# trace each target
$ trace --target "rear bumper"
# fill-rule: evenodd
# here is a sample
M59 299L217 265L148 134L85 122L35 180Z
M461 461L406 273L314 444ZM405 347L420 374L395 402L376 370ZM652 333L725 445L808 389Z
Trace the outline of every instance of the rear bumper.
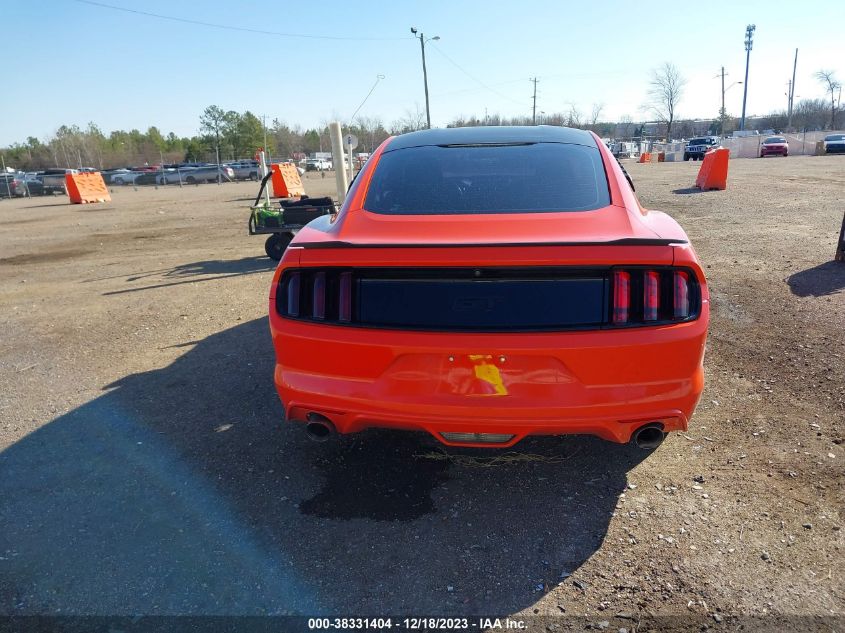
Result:
M462 334L382 330L303 323L280 318L271 303L270 320L277 361L274 380L290 421L304 421L310 411L328 417L340 433L350 433L373 427L426 431L447 445L443 432L512 434L512 439L496 446L511 446L528 435L591 434L616 442L628 442L634 430L646 423L660 421L666 431L685 430L703 389L703 357L709 306L705 301L699 320L661 327L572 332L515 334Z

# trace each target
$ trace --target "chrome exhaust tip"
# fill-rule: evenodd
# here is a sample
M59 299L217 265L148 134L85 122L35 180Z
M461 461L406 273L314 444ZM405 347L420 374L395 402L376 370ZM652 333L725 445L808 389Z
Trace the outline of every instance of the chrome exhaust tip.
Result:
M662 424L658 423L649 423L638 428L632 435L631 441L640 449L651 451L659 447L665 438Z
M325 416L313 412L307 413L306 433L309 439L318 442L325 442L337 432L332 422Z

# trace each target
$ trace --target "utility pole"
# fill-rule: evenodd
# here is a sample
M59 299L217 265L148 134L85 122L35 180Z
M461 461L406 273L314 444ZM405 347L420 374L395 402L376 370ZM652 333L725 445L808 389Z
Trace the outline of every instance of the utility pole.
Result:
M789 119L791 114L792 94L792 80L788 80L788 90L786 94L788 98L788 127L789 125Z
M418 34L417 29L411 27L411 31L414 36L420 40L422 59L422 63L424 79L424 84L426 107L427 130L431 128L429 101L429 94L427 82L427 73L425 55L425 42L430 40L426 40L422 31ZM438 35L429 39L435 41L440 39Z
M724 119L726 111L725 108L725 74L724 65L721 68L721 103L720 118Z
M529 80L534 83L533 95L532 118L532 125L536 125L536 102L537 94L536 96L537 88L537 84L538 80L535 76L535 78Z
M798 50L796 47L795 52L795 56L793 70L793 77L790 86L789 100L788 107L788 117L787 128L791 129L792 116L793 112L793 107L795 87L796 72L797 66L797 60Z
M746 104L747 98L748 78L750 59L750 55L753 45L753 34L756 28L755 24L751 24L746 27L745 44L745 48L747 55L745 76L743 101L740 130L745 130Z

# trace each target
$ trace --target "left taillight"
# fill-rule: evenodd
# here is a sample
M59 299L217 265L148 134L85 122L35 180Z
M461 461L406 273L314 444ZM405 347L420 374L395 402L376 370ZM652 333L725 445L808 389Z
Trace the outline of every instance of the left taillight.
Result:
M350 271L331 269L310 270L306 268L287 270L281 278L276 296L276 309L279 315L286 317L324 322L333 322L348 323L352 321L353 278Z
M301 283L301 274L298 272L291 273L283 284L283 292L286 299L283 313L292 317L298 317L300 313Z

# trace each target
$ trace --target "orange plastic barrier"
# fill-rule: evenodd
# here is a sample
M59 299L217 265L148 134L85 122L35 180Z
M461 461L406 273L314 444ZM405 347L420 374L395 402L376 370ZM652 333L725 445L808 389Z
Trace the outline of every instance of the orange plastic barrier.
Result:
M645 152L640 155L638 162L641 163L649 162L651 157L651 155L649 152Z
M77 204L81 203L102 202L107 202L111 201L110 193L99 171L73 174L66 173L65 178L67 191L71 203Z
M300 175L294 164L290 163L275 163L271 165L272 177L273 197L280 198L286 198L305 195L305 190Z
M697 177L695 182L695 186L703 190L726 190L730 149L724 148L716 148L706 152Z

